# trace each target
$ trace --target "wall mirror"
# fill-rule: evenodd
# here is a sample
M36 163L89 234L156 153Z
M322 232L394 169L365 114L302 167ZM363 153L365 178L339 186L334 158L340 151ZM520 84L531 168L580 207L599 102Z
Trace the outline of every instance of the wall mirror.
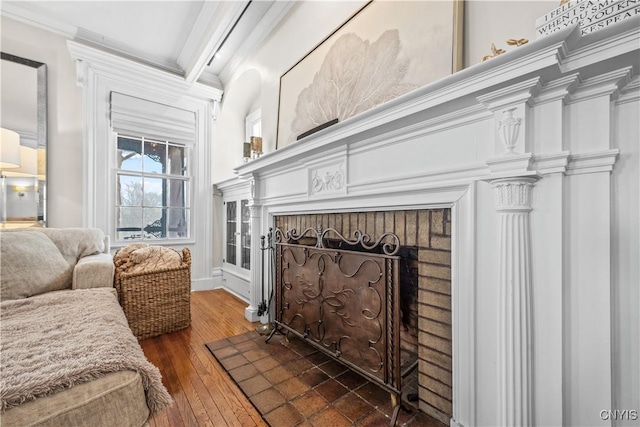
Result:
M47 176L47 77L46 64L23 58L2 52L0 72L1 87L0 144L0 178L1 182L0 209L0 227L7 228L38 226L46 226L47 220L46 210Z

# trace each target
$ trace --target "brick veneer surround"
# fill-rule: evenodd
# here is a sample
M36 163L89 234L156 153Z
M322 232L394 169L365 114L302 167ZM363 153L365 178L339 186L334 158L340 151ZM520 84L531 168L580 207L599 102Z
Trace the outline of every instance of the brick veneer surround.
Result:
M415 247L417 251L418 286L416 295L402 295L412 301L402 301L410 307L408 331L402 335L402 350L418 353L419 406L421 410L448 425L452 415L452 378L451 303L451 214L450 209L412 210L372 212L316 214L276 216L275 226L285 231L294 228L300 232L310 227L334 228L346 237L352 236L356 229L369 234L373 240L385 232L393 232L398 235L401 246ZM415 266L415 260L410 265Z

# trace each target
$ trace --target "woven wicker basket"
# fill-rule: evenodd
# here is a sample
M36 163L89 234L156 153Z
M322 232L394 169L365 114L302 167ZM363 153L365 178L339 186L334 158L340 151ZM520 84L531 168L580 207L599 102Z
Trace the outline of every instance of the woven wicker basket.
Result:
M172 268L163 268L148 272L127 273L116 267L115 285L121 305L133 333L139 340L183 329L189 326L191 321L190 304L191 278L191 253L186 247L182 249L182 266Z

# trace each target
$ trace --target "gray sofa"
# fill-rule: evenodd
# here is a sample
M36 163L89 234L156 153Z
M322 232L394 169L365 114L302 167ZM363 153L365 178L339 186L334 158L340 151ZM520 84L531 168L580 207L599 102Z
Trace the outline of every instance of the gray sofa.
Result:
M140 426L146 424L149 416L170 404L171 398L162 384L159 370L148 361L128 325L113 288L114 266L107 236L99 229L78 229L27 228L0 231L0 362L3 368L0 372L1 422L2 426L43 425Z

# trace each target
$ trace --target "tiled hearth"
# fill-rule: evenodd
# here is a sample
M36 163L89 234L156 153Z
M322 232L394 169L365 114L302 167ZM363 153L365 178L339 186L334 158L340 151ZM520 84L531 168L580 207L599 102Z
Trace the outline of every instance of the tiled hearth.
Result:
M266 344L264 336L250 332L206 345L266 420L273 427L314 426L330 427L353 426L389 426L392 409L389 393L305 343L294 338L287 342L282 335L276 335ZM413 408L410 412L401 410L397 422L397 426L426 427L444 427L441 423Z
M422 411L448 425L452 415L451 270L451 209L435 209L431 210L407 210L376 212L340 213L275 216L275 226L286 232L294 227L300 234L307 228L333 228L346 237L353 237L356 230L366 233L374 240L386 232L392 232L398 235L401 247L406 248L402 253L408 254L410 258L401 263L401 268L409 270L401 286L402 331L401 336L402 360L413 359L418 355L418 384L419 406ZM417 287L415 281L411 277L417 277Z

